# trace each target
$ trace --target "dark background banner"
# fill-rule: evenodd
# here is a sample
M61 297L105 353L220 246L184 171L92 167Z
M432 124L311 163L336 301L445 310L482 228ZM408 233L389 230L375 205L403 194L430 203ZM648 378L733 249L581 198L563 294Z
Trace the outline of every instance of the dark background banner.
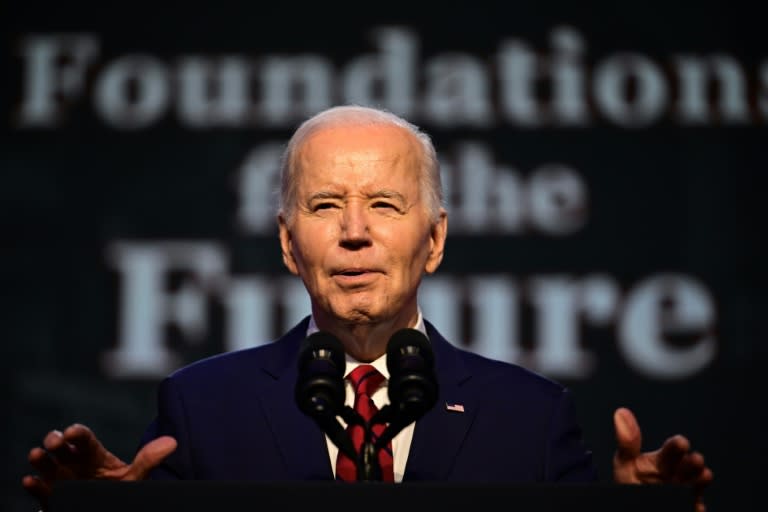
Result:
M280 148L300 120L338 102L372 104L400 113L432 135L441 158L451 233L443 266L424 282L420 301L426 317L459 346L534 369L571 387L602 478L609 479L614 441L611 414L618 405L633 408L643 428L645 449L656 448L671 434L685 433L717 475L707 498L711 510L749 509L764 458L761 372L768 363L763 324L766 304L763 235L768 107L768 45L759 13L730 2L577 3L564 1L523 4L476 2L302 6L259 2L167 7L143 1L98 8L7 2L2 11L0 185L3 398L2 508L11 512L33 510L18 481L27 471L26 453L50 430L78 421L90 425L119 456L128 459L153 412L155 384L167 373L200 357L267 342L309 312L302 286L282 268L273 217L273 192Z

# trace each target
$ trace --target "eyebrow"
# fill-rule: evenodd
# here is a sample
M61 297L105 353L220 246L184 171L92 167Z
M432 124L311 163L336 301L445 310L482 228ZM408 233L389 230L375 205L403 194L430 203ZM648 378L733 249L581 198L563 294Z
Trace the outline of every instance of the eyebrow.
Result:
M368 196L371 198L382 198L395 199L399 201L403 204L406 204L406 200L404 196L400 193L394 190L384 189L385 190L380 190Z
M327 191L321 191L313 194L309 196L308 201L311 202L316 200L329 199L338 199L343 197L343 195L339 193Z

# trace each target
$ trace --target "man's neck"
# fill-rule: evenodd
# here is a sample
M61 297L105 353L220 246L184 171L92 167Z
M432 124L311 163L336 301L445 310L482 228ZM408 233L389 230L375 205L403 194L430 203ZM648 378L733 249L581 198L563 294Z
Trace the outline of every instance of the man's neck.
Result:
M421 311L417 308L415 315L401 319L395 319L389 322L365 323L327 322L313 315L308 331L308 335L317 330L322 330L331 334L338 338L344 347L347 355L361 362L370 362L385 354L390 339L395 332L403 328L414 328L418 329L426 334Z

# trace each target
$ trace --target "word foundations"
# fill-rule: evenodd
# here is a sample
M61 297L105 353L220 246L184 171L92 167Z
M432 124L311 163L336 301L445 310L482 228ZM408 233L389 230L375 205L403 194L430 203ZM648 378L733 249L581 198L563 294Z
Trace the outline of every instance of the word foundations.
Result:
M310 51L292 54L176 55L170 58L144 53L103 56L100 35L88 33L27 35L18 42L21 65L21 97L15 119L19 128L54 128L84 109L90 109L101 122L121 130L142 130L172 116L187 129L254 127L284 128L320 110L338 103L377 104L416 122L437 128L464 127L487 128L504 125L523 128L552 127L588 127L597 123L635 129L665 122L685 126L761 124L768 118L768 61L743 64L736 56L720 52L701 55L690 53L653 56L625 50L593 58L583 35L573 26L557 26L549 33L549 48L540 49L517 37L502 37L492 55L455 51L421 55L419 34L408 26L383 26L370 31L373 49L337 65L330 56Z

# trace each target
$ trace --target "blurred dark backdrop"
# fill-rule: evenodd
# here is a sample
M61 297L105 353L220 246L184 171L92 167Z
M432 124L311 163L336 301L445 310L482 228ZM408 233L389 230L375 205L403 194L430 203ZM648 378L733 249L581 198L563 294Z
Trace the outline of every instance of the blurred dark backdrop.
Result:
M443 164L451 231L446 258L439 272L424 283L423 312L457 344L532 368L570 386L602 477L608 480L613 446L612 411L623 404L637 412L648 450L675 433L685 433L714 470L717 479L707 495L711 511L750 509L763 456L760 372L767 368L763 232L768 108L768 46L760 13L733 2L573 3L564 0L532 3L472 2L303 5L255 2L218 2L205 6L134 2L99 7L12 1L2 5L0 184L2 327L0 362L4 406L1 507L10 512L35 509L20 487L28 451L49 430L77 421L89 424L118 455L127 459L153 413L156 382L172 369L210 354L266 342L308 312L300 284L282 269L270 201L278 150L300 119L331 104L352 102L378 105L400 113L432 134Z

